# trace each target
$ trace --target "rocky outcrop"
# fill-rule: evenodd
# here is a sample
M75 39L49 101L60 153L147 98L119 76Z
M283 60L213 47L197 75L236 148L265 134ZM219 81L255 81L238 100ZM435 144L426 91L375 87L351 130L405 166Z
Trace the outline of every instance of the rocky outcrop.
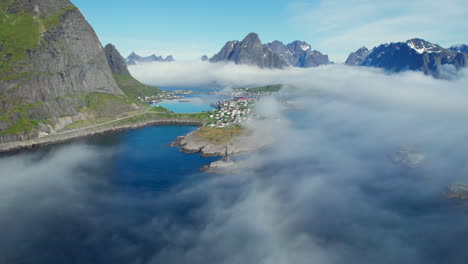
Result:
M449 186L448 185L447 191L443 194L447 197L453 199L468 199L468 185L464 184L454 184Z
M194 131L184 136L179 137L170 145L181 148L182 151L188 153L201 153L202 156L216 156L223 157L253 152L261 148L271 144L271 142L266 140L259 140L258 138L246 136L240 136L228 141L223 143L207 141L208 140L201 139L196 135L197 131Z
M270 49L264 46L256 33L249 33L241 42L237 41L228 41L218 54L212 57L209 61L214 63L219 62L233 62L237 64L253 65L262 68L283 68L288 66L288 64Z
M450 78L454 73L460 69L468 66L468 54L458 52L443 48L440 46L421 39L412 39L405 42L400 42L380 45L371 50L366 57L365 52L361 52L361 55L358 61L362 61L362 63L351 64L357 53L352 53L348 59L351 62L347 65L356 65L382 68L390 72L398 72L410 70L415 71L422 71L427 75L431 75L436 78Z
M355 52L351 53L345 63L347 65L353 66L357 66L362 65L365 60L369 55L370 51L365 47L362 47Z
M288 65L295 67L303 67L301 68L316 67L322 65L330 64L333 63L329 61L328 55L325 55L320 52L316 50L312 50L310 45L305 42L301 41L294 41L286 45L279 41L274 41L270 43L264 45L271 50L281 58L286 61Z

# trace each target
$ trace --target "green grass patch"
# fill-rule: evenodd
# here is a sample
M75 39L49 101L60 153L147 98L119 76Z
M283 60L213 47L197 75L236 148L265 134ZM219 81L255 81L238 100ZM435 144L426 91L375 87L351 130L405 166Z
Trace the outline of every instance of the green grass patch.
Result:
M131 105L138 102L135 100L130 98L124 95L115 95L103 93L90 93L86 95L87 105L88 108L96 113L98 117L113 117L119 114L126 112L134 111Z
M61 18L69 12L77 10L77 7L73 6L68 6L70 7L67 7L55 14L51 16L49 16L45 18L41 21L45 28L45 31L48 31L55 28L59 26L61 21Z
M38 126L38 122L34 120L30 120L24 117L22 118L21 118L14 124L5 130L0 132L0 135L18 135L28 133Z
M190 119L197 120L195 121L207 122L211 119L208 117L214 113L210 111L209 112L191 113L162 113L154 114L160 117L169 119L171 118Z
M278 84L274 85L270 85L258 87L248 88L236 88L233 90L237 90L242 92L251 93L274 93L280 91L283 86L284 85Z
M127 96L134 98L141 97L157 95L157 94L162 93L162 91L155 87L150 86L143 84L132 77L133 76L127 75L114 74L116 73L113 74L117 84Z
M237 137L245 133L245 129L239 126L233 126L222 128L216 128L204 126L195 131L194 136L195 136L204 141L210 142L213 144L222 144L228 142Z
M148 110L152 112L169 113L172 113L172 111L166 108L159 106L155 106L151 108Z

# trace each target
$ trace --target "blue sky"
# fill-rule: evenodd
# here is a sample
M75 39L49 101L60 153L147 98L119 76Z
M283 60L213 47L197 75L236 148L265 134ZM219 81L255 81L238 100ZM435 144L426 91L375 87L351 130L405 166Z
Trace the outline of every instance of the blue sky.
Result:
M250 32L257 32L264 43L277 39L286 43L297 39L307 41L313 48L329 55L332 60L342 62L350 52L364 45L372 47L381 43L403 41L415 37L419 37L444 46L460 43L468 43L468 6L464 0L447 0L443 1L415 0L411 1L403 0L382 1L378 0L338 0L318 1L254 0L220 1L208 0L174 0L170 1L132 0L97 1L93 0L72 0L81 10L96 31L103 44L111 42L126 56L134 50L143 55L154 53L161 55L173 54L177 60L186 60L195 59L204 54L211 55L219 50L227 40L241 39Z

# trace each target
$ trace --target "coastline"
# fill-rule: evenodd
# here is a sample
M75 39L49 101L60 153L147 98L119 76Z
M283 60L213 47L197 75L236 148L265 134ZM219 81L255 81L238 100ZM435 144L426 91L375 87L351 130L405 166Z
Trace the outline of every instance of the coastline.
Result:
M26 149L31 149L43 146L63 143L86 137L105 134L111 132L130 130L142 128L147 126L170 125L184 125L203 126L204 122L195 119L173 118L162 118L158 119L154 119L126 124L119 124L105 125L94 128L88 130L66 133L55 135L54 134L43 137L34 138L29 140L12 142L0 144L0 153L5 153L18 151Z

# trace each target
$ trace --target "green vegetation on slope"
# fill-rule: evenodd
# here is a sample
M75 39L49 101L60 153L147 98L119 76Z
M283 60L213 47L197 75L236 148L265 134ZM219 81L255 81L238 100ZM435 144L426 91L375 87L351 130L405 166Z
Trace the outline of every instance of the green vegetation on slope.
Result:
M154 114L160 117L169 119L174 118L186 119L190 119L202 122L206 122L210 121L210 120L209 116L212 114L211 110L210 112L190 113L162 113Z
M167 113L172 113L172 111L166 108L159 106L155 106L153 107L148 111L154 112Z
M135 105L139 102L124 95L116 95L101 93L90 93L86 95L87 104L87 108L93 111L93 112L98 118L113 117L121 113L135 111Z
M283 85L279 84L275 85L270 85L258 87L248 88L236 88L233 90L237 90L242 92L251 93L272 93L277 92L281 89Z
M155 87L150 87L152 86L145 85L133 78L132 76L128 75L122 75L114 73L115 74L113 74L118 86L122 89L127 96L134 98L140 97L151 96L161 93L162 91Z
M33 14L27 12L23 10L18 13L9 12L8 9L12 4L17 4L18 0L2 0L0 3L0 80L7 80L18 79L34 75L34 72L29 72L26 68L25 62L28 50L34 50L40 45L42 38L42 34L54 28L59 25L60 18L70 11L76 10L76 7L72 6L68 7L54 15L47 17L37 17Z

